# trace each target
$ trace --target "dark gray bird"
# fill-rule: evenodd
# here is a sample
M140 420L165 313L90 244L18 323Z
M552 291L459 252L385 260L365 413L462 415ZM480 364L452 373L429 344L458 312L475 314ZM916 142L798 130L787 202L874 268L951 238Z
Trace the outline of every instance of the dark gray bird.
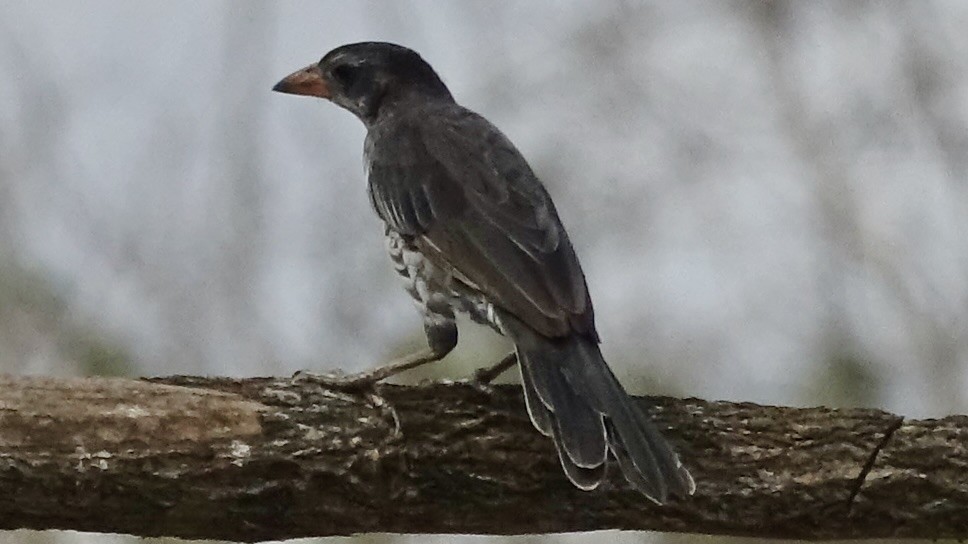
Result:
M408 368L443 358L457 344L456 310L514 340L529 415L537 430L554 439L565 474L578 488L591 491L603 480L609 450L630 483L654 502L664 503L670 495L691 495L696 485L658 429L637 409L600 354L592 306L582 269L549 194L515 146L485 118L459 105L430 65L411 49L389 43L370 42L344 45L328 53L319 61L284 78L272 90L324 98L355 114L367 128L364 152L371 203L385 224L388 249L395 268L422 313L429 349L396 362L393 369Z

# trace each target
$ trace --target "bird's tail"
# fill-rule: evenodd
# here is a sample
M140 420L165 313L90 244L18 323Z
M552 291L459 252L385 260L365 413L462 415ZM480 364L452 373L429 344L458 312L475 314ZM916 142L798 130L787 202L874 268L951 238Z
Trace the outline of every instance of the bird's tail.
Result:
M662 504L672 495L685 496L693 493L695 486L693 479L654 424L640 412L605 362L596 342L576 334L566 339L547 339L524 327L516 327L510 333L515 342L528 410L533 423L540 432L553 438L565 473L577 487L587 490L595 488L604 478L607 452L611 451L631 485L656 503Z

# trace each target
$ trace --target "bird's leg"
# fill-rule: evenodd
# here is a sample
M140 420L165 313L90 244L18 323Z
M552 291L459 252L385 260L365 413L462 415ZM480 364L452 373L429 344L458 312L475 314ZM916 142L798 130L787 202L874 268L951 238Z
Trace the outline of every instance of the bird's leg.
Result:
M472 381L481 385L488 385L501 374L509 369L518 362L516 352L512 351L497 363L491 366L478 369L473 373Z
M457 333L456 324L452 321L441 323L428 321L425 324L429 347L403 357L394 360L384 365L354 374L347 375L331 374L322 375L303 372L297 372L294 376L295 381L309 382L335 389L356 391L368 388L385 379L405 371L427 364L439 361L451 351L457 342Z

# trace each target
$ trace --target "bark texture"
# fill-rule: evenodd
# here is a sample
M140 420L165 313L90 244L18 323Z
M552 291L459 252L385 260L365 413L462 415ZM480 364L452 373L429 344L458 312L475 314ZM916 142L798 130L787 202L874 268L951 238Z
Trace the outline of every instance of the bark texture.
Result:
M246 541L373 532L511 534L618 529L637 529L779 538L832 539L887 537L968 538L968 416L914 421L876 410L801 409L687 399L652 398L648 409L678 449L699 485L695 496L659 508L631 490L615 469L607 486L589 493L574 489L562 474L552 444L530 426L518 386L497 386L487 392L467 385L434 383L410 387L383 385L378 394L353 395L312 384L272 378L239 379L176 377L145 381L101 378L71 379L0 377L0 528L59 529Z

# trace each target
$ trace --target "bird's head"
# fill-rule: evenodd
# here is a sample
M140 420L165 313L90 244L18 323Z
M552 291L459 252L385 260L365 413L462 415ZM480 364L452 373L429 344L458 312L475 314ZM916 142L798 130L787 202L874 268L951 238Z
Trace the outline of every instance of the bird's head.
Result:
M326 54L320 61L287 76L273 87L274 91L285 93L320 97L329 100L353 113L365 123L372 123L386 108L404 103L409 98L420 96L453 100L451 94L430 65L412 50L395 44L380 42L362 42L339 47Z

